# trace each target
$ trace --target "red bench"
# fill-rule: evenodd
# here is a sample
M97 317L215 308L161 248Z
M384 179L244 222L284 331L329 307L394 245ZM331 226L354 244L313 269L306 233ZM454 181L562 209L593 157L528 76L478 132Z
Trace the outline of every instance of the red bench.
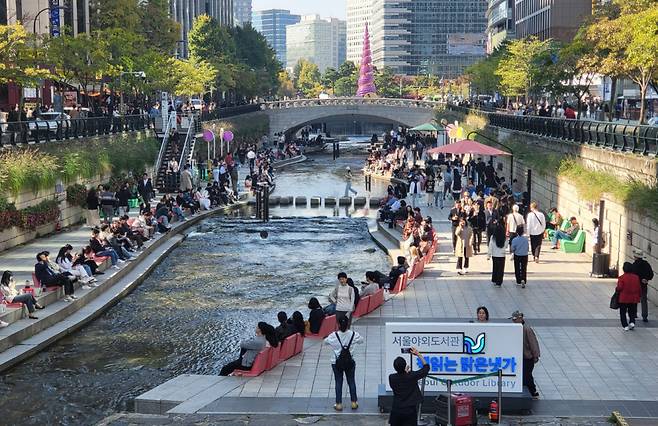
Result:
M323 339L333 332L337 330L337 323L335 314L330 316L326 316L323 320L319 332L316 334L309 333L307 336L308 338Z
M274 348L270 348L270 354L267 365L265 369L265 370L269 370L277 366L281 361L280 356L281 358L281 352L282 346L283 345L279 344Z
M43 287L33 271L32 274L32 278L34 286L39 288L46 289L43 291L56 291L60 289L62 287L58 286L49 286Z
M250 370L242 370L236 369L231 375L238 376L251 377L255 377L259 375L267 369L271 355L271 347L266 347L255 357L254 361Z
M408 279L406 272L405 274L400 275L395 285L391 291L389 291L393 294L396 294L402 291L407 287Z
M370 296L368 309L368 313L372 312L373 311L383 304L384 300L384 291L385 290L381 289L377 291L377 292Z
M285 361L290 358L295 354L296 342L298 337L298 333L289 336L281 342L279 342L280 350L279 358L279 362Z
M303 350L304 336L303 336L300 334L298 334L298 337L296 342L294 355L301 353Z
M368 307L370 302L371 296L369 295L370 296L361 297L357 306L353 313L353 317L360 317L366 315L368 312Z

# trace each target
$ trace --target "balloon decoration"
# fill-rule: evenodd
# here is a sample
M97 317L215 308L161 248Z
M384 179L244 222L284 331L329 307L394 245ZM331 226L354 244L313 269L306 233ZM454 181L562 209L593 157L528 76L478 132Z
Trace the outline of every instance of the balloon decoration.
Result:
M212 131L206 129L203 133L203 137L204 141L209 142L213 141L214 137L214 135Z
M230 131L224 131L223 135L223 139L228 142L231 142L234 138L234 134Z

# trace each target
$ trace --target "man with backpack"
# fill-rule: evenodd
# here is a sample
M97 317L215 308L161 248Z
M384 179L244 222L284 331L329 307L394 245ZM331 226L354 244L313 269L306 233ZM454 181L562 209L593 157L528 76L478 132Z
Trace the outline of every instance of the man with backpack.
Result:
M353 356L353 345L363 343L363 337L357 332L352 330L348 330L349 322L348 318L344 316L339 319L339 330L330 334L324 341L327 344L333 349L334 355L334 361L332 364L332 369L334 373L336 397L336 402L333 408L337 411L342 411L342 396L343 374L346 377L350 393L351 405L352 410L358 409L358 402L355 379L355 362Z

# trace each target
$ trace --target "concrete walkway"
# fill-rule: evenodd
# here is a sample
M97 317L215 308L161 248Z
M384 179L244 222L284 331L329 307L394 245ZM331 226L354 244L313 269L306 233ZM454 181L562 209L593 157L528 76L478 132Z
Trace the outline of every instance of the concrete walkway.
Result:
M440 236L439 249L433 261L405 292L394 296L380 308L354 323L354 329L364 336L365 342L357 347L355 358L357 364L356 379L360 404L359 413L377 413L378 386L387 380L382 362L384 355L382 344L385 321L468 321L474 319L476 307L487 305L493 321L506 321L512 311L519 309L524 312L528 323L536 329L543 357L534 371L541 397L533 406L533 413L539 415L608 416L614 408L626 416L649 417L658 416L658 323L652 311L648 325L640 323L634 332L623 332L616 312L607 307L615 285L615 280L589 278L591 259L585 255L569 255L549 249L546 242L540 264L529 264L528 288L522 289L514 284L512 262L507 260L505 280L502 288L494 288L490 281L491 265L484 254L473 257L469 275L461 277L456 274L450 239L448 221L434 221ZM320 342L306 339L303 353L256 378L178 377L137 398L135 411L155 414L174 413L180 414L237 413L279 413L324 414L333 412L334 382L330 366L331 350ZM430 214L438 219L449 212L432 209ZM184 381L187 385L185 395L178 391ZM350 401L345 386L343 399ZM350 415L349 408L340 415Z

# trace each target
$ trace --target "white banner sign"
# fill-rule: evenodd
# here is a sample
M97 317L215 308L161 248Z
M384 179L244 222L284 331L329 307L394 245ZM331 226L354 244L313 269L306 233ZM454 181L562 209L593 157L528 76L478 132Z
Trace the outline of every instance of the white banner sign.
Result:
M426 391L446 391L446 384L436 379L456 381L472 377L474 379L452 385L452 391L469 393L486 392L497 392L498 377L488 375L503 370L502 392L522 392L523 384L523 332L521 324L507 323L386 323L385 362L385 377L387 390L391 390L387 375L395 373L392 362L400 355L417 371L422 365L419 359L408 353L409 347L416 347L426 360L430 367L430 375L435 376L426 380Z

